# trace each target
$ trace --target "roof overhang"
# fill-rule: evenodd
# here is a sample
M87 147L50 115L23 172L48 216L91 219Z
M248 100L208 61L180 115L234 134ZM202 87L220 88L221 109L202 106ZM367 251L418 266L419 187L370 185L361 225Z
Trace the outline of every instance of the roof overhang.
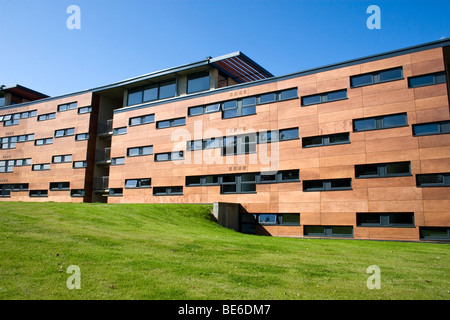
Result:
M19 96L28 100L32 101L41 99L46 98L50 97L49 96L23 86L16 84L16 85L8 87L3 86L1 87L1 91L13 94L14 95Z

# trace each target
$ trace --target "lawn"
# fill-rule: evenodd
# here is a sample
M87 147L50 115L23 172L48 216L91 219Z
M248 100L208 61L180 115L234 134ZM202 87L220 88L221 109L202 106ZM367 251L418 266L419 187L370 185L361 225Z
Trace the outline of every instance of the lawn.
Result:
M437 299L448 300L450 296L450 248L449 244L350 240L277 238L241 234L218 226L210 217L211 205L101 204L35 203L1 202L0 207L0 299L178 299L359 299ZM380 267L381 289L368 289L366 282L370 275L366 271L371 264ZM66 269L72 265L79 266L81 289L68 290L66 282L71 275Z

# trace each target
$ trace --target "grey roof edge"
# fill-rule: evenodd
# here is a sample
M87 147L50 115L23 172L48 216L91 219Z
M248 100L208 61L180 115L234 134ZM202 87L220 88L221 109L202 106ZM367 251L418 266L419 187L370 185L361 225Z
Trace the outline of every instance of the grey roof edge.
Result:
M269 78L246 83L238 84L231 86L213 90L165 100L149 104L126 107L113 111L116 113L129 111L138 108L148 107L164 103L175 101L188 99L200 96L205 96L221 92L224 92L257 85L278 81L285 80L300 76L322 72L366 62L374 61L410 53L422 51L445 46L450 46L450 38L443 39L395 50L354 59L338 63L332 64L279 76ZM201 61L159 71L111 84L61 95L19 104L0 107L0 111L11 109L64 98L83 94L91 92L96 92L126 84L136 79L140 79L163 71L165 72L190 65L200 64L198 63L209 64L208 60L206 59ZM240 51L231 54L229 55L242 54Z
M336 69L359 64L388 58L397 56L446 46L450 46L450 38L439 40L427 43L381 53L336 63L292 73L280 76L245 83L237 84L232 86L216 89L209 91L177 97L151 103L146 103L122 108L114 110L114 113L118 113L130 111L138 109L145 108L176 101L186 100L198 97L236 90L273 82L286 80L298 77Z

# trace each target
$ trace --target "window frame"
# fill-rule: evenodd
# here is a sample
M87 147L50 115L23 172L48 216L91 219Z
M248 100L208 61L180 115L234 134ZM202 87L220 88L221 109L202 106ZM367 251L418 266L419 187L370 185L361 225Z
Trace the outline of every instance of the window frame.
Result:
M398 161L400 162L379 163L367 164L355 165L355 179L359 179L380 178L403 177L412 176L411 167L411 162L409 161ZM409 172L407 173L388 174L388 165L394 165L396 164L408 164L409 168ZM358 173L358 169L363 167L366 166L376 166L377 168L377 174L372 174L362 175Z
M403 66L398 66L400 67L395 67L376 71L367 73L350 76L350 86L351 88L355 88L378 84L383 83L394 81L396 81L404 79ZM399 70L397 69L401 70L401 75L402 76L393 78L386 80L381 80L381 76L384 72L385 73L395 70ZM361 77L365 77L363 76L371 76L371 81L370 83L358 84L357 85L353 84L353 79Z
M401 112L403 113L390 114L372 117L361 118L352 120L353 132L364 132L369 131L380 130L396 128L405 127L409 126L408 121L407 113L405 112ZM388 126L384 123L386 118L390 117L399 116L400 116L403 115L405 120L405 124L398 125L392 126ZM369 121L367 120L371 120L375 121L375 126L374 128L362 129L357 129L355 123L358 121Z
M434 85L447 83L446 82L446 72L444 71L441 71L437 72L430 73L414 76L408 77L408 88L417 88ZM411 80L414 80L422 78L431 77L429 76L433 77L433 82L424 84L414 85L411 84ZM440 81L436 78L442 77L443 75L443 81L439 82Z
M415 228L415 219L414 212L357 212L356 215L356 227L383 227L394 228ZM394 215L409 215L411 219L411 223L399 223L391 222ZM378 222L368 222L360 221L369 216L374 216L370 218L376 218L378 215Z

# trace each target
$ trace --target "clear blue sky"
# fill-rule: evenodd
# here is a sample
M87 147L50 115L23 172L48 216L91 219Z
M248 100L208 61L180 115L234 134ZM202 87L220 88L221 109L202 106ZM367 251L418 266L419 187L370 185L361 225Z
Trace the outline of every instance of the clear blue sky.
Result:
M243 52L275 75L281 75L316 67L450 37L450 1L421 1L375 0L371 1L235 0L9 0L0 0L0 84L11 85L20 84L53 96L96 87L159 70L202 60L208 56L214 57L237 51ZM368 5L379 5L381 12L381 30L369 30L366 25ZM65 12L70 5L77 5L81 10L81 30L69 30L65 24L70 15Z

